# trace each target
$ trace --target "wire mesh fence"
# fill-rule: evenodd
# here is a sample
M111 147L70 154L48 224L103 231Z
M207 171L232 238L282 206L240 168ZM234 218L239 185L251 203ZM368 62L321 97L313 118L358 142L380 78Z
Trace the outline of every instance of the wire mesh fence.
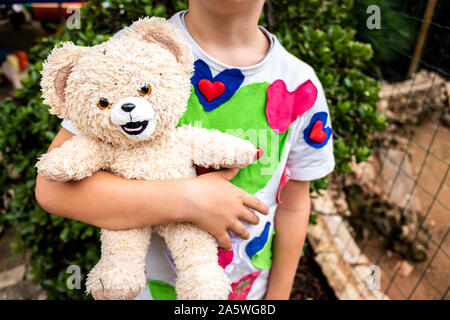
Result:
M402 1L402 9L390 13L419 24L420 30L417 38L425 37L424 48L406 51L387 40L383 44L405 64L414 69L409 78L404 71L404 81L388 83L382 78L381 100L377 109L387 117L387 131L372 137L373 143L373 156L370 164L363 167L350 182L344 177L333 177L334 181L343 192L351 214L344 214L340 224L350 226L362 255L366 255L372 268L365 278L379 277L380 285L370 287L370 283L366 281L365 286L383 293L378 298L405 299L448 299L450 284L449 232L450 228L450 179L449 175L450 161L449 100L450 92L447 54L449 35L449 27L441 16L448 6L444 1L417 1L415 11L407 7L409 1ZM348 260L345 255L352 241L338 243L342 253L335 265ZM344 288L354 280L354 269L348 269L353 271L345 274ZM339 273L340 269L336 269L326 275L329 281ZM339 225L330 236L335 240L341 231ZM354 202L359 195L364 204ZM356 183L361 188L352 188Z

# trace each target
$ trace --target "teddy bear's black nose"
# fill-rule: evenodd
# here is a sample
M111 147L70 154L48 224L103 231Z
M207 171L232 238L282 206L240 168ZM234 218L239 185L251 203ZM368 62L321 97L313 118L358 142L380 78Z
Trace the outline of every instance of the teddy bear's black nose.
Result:
M123 111L127 112L131 112L136 106L134 104L130 103L126 103L122 105L121 108Z

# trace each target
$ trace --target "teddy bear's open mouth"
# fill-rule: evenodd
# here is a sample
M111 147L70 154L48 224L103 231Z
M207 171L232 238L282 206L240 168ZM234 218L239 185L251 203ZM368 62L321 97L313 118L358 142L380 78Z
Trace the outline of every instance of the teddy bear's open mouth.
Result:
M146 128L148 124L148 121L143 121L139 122L129 122L124 125L121 126L122 128L127 134L132 135L137 135L143 132Z

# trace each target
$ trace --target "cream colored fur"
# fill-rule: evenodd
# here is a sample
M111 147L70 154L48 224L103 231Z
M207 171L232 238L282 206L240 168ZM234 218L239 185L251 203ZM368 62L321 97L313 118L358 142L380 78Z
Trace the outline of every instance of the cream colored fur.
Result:
M145 18L136 22L124 31L121 36L91 48L79 47L68 42L53 50L44 65L41 82L44 102L51 107L50 112L61 118L71 120L83 134L72 138L61 146L41 156L36 166L40 175L51 181L81 180L102 169L130 179L143 179L148 180L196 177L195 165L218 167L243 167L255 160L257 150L251 143L217 131L188 126L175 127L185 110L190 93L190 78L194 69L190 47L174 26L159 18ZM179 273L176 283L177 299L226 299L230 291L230 282L218 263L216 241L211 235L188 222L155 226L154 229L165 239ZM88 275L87 290L97 299L132 299L146 286L145 267L145 258L150 242L152 227L138 229L115 231L102 229L101 234L101 259ZM131 135L118 123L129 118L131 123L137 125L146 121L150 123L142 133ZM100 98L106 98L111 104L110 109L102 110L96 105ZM152 92L142 98L137 90L145 85L150 85ZM127 101L135 102L135 107L130 113L123 113L123 107ZM146 131L152 123L155 131Z

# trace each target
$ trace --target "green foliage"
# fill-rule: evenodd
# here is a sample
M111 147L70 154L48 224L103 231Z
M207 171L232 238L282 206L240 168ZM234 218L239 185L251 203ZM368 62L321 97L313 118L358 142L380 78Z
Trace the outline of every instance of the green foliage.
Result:
M109 7L104 7L101 0L93 0L81 10L81 30L66 30L61 37L44 39L32 49L29 55L31 63L29 77L23 80L24 88L15 92L14 97L0 101L0 193L2 200L0 204L0 227L6 223L13 226L19 232L19 240L14 246L19 250L26 248L31 251L34 281L42 285L50 299L85 299L84 290L67 290L66 283L68 276L66 270L69 265L76 264L82 268L82 274L86 275L98 258L99 250L98 233L95 228L82 223L48 214L35 202L34 193L36 172L34 166L39 155L45 152L59 128L59 119L48 114L47 109L42 103L39 84L42 62L54 46L62 40L70 40L79 45L91 46L106 40L114 33L143 15L169 16L178 10L187 8L185 1L109 0ZM312 66L323 84L330 108L335 140L334 148L338 172L350 172L349 162L354 158L358 161L366 161L370 153L369 133L375 129L381 130L384 126L384 118L375 111L375 104L378 98L378 82L364 74L365 67L370 64L373 49L368 45L355 41L355 30L339 26L353 4L351 0L325 2L320 0L284 1L268 1L260 22L272 31L289 51ZM327 178L312 183L312 190L319 191L326 188Z
M378 64L396 63L393 67L401 74L405 74L405 71L400 71L403 67L405 60L405 55L410 54L414 45L420 25L419 19L412 19L411 15L422 18L422 9L417 7L419 3L413 0L403 0L399 1L383 0L357 0L343 24L353 28L357 31L357 39L362 41L371 43L374 50L374 61ZM381 28L371 30L367 28L366 24L367 18L371 15L366 12L369 5L376 5L380 8ZM409 62L408 58L405 62Z

